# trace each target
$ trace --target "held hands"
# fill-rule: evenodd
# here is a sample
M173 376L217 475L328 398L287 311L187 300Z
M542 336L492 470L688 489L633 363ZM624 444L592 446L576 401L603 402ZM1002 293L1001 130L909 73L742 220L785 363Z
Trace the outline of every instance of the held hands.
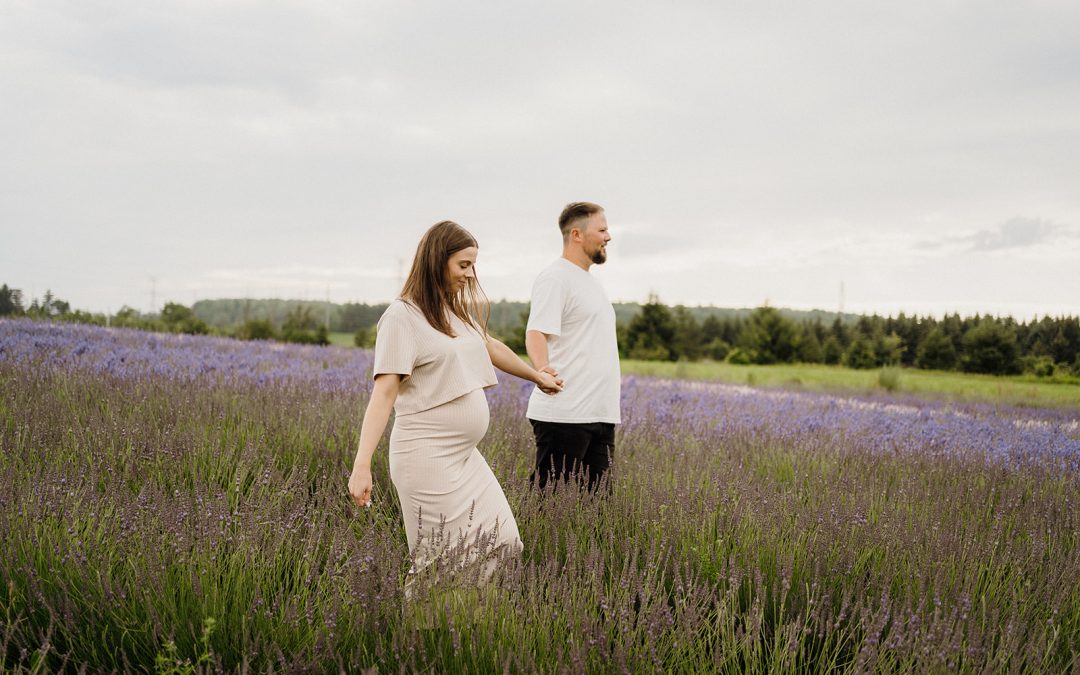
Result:
M371 507L372 478L370 468L354 467L348 483L348 488L350 495L357 506L364 507Z
M536 381L538 387L544 394L553 395L563 390L563 379L559 377L557 372L549 366L544 366L536 371L537 376Z

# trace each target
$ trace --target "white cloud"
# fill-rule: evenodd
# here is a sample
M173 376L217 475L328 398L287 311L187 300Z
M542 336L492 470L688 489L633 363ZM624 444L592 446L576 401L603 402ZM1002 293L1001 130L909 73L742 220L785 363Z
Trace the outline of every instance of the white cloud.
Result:
M1065 228L1045 220L1029 218L1016 217L1004 222L997 228L993 230L981 230L973 236L972 249L976 251L988 251L1028 247L1050 241L1056 235L1062 232Z
M1008 252L1012 255L1032 253L1044 259L1071 258L1075 261L1080 254L1080 229L1038 218L1016 216L1002 222L994 228L986 228L964 234L946 234L934 239L926 239L916 242L914 249L939 255L954 255L972 253Z

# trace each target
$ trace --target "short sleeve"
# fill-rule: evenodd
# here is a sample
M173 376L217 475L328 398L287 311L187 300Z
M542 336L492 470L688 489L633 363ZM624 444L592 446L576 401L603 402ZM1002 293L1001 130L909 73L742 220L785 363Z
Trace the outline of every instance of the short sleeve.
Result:
M403 305L391 305L381 317L377 327L373 376L381 374L399 374L406 377L412 374L418 355L418 349L416 331L411 328L410 316Z
M527 324L527 330L534 330L550 335L561 335L564 287L556 276L548 274L542 274L535 281L532 290L530 312Z

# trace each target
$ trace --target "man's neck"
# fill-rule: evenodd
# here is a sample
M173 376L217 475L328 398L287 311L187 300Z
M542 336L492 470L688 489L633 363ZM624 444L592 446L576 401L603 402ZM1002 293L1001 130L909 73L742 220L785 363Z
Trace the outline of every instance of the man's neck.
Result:
M592 264L592 260L586 255L584 251L578 248L566 247L565 246L562 257L587 272Z

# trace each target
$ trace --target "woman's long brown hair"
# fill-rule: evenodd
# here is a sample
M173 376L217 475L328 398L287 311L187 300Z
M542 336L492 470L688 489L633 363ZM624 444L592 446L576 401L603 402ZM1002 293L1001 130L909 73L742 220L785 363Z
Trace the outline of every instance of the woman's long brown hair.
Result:
M451 289L447 270L450 257L455 253L469 247L478 247L476 240L468 231L452 221L442 221L432 226L423 236L418 245L411 269L401 292L401 297L418 308L432 327L448 336L457 337L451 328L448 311L486 335L490 316L490 303L475 276L467 279L465 288L458 290Z

